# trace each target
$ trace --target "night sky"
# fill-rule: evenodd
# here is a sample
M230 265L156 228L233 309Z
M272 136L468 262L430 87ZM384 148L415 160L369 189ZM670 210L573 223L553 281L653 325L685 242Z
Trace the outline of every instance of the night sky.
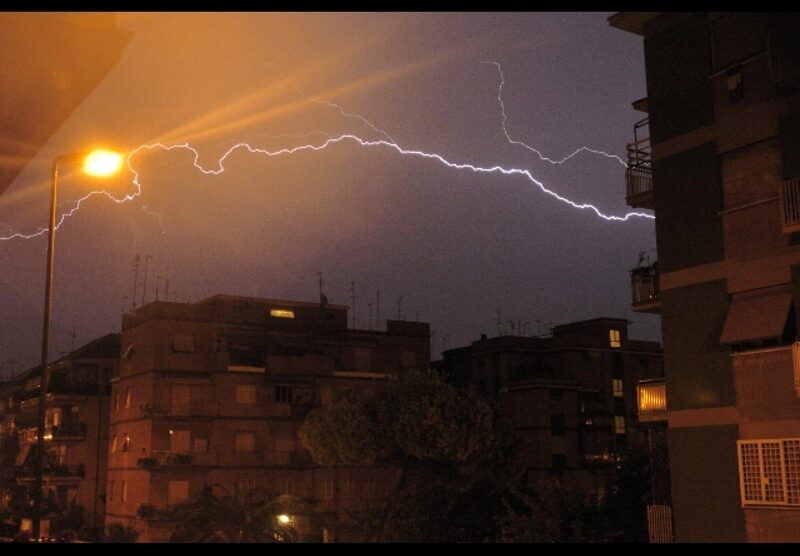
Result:
M629 273L642 252L655 259L653 220L609 222L545 195L526 178L451 169L434 160L405 156L390 148L342 141L321 151L271 157L236 150L225 162L225 173L207 176L194 167L189 150L142 149L130 158L143 192L130 203L116 204L102 195L89 199L57 231L51 355L76 347L120 328L121 314L133 305L135 254L142 256L137 303L141 305L144 256L150 255L146 300L154 301L157 276L170 283L170 299L193 302L218 293L309 301L318 301L317 272L323 273L324 291L331 302L351 305L351 281L355 281L357 326L369 329L379 288L381 320L398 317L398 297L403 318L431 322L433 354L498 332L497 312L506 331L510 321L530 322L529 332L544 332L546 325L605 316L632 319L631 336L658 340L659 317L632 313ZM451 162L525 169L549 188L577 202L590 202L607 214L624 215L624 167L615 159L583 152L562 165L550 165L521 146L510 144L503 133L497 68L480 60L500 62L505 76L504 97L509 135L559 160L583 145L623 157L639 114L630 103L646 95L641 38L609 27L604 13L465 14L146 14L119 15L119 25L135 33L121 60L0 198L0 238L14 231L30 234L47 225L49 167L54 156L103 143L129 152L145 143L190 144L200 152L199 164L216 169L218 158L239 141L271 151L323 140L347 132L369 141L385 138L362 121L308 97L335 103L388 133L403 148L439 154ZM0 373L19 372L38 363L47 236L0 242ZM102 187L118 196L136 191L129 171L108 183L67 172L60 183L61 212L67 212L86 191Z

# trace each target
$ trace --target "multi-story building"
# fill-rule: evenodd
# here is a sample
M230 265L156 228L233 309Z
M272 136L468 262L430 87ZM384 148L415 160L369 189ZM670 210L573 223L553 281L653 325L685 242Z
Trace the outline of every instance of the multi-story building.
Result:
M599 318L555 326L551 336L539 337L513 336L483 337L467 346L446 351L435 366L450 381L459 385L473 384L497 399L499 409L519 436L530 483L555 482L566 488L578 488L601 495L612 476L616 458L632 445L645 449L646 437L638 426L637 403L637 384L640 379L662 376L660 345L656 342L631 339L628 335L628 320L613 318Z
M662 323L674 529L677 541L799 541L800 537L800 369L796 319L800 283L800 15L787 13L629 13L611 15L610 24L643 37L648 97L633 104L648 113L648 119L636 125L627 174L627 202L632 206L654 209L659 265L633 270L634 309L661 312Z
M50 365L50 378L47 396L44 436L46 451L43 480L48 511L46 518L51 522L70 513L76 518L75 527L103 529L107 458L107 432L110 380L115 371L119 356L119 334L110 334L95 340L63 357ZM3 450L16 450L13 474L18 484L32 487L34 483L37 424L41 378L40 366L17 376L5 385L2 404L3 416L2 424ZM7 506L10 501L7 491L2 503ZM9 473L10 469L4 469L4 475Z
M154 302L123 316L120 371L113 381L109 434L109 461L107 491L107 524L118 523L140 531L139 541L166 540L175 525L166 519L168 509L196 497L206 485L218 485L234 493L256 488L318 501L314 507L317 526L297 521L297 529L330 540L343 538L340 516L347 508L362 507L384 492L392 475L383 469L315 466L299 442L298 431L306 414L317 405L329 403L337 391L352 387L367 388L401 371L430 367L429 324L387 320L385 330L349 330L347 306L219 295L194 303Z

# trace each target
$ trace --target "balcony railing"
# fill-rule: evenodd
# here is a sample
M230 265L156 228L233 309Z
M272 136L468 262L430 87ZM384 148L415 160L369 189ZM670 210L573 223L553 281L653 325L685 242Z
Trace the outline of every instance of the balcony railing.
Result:
M634 128L634 141L627 146L626 191L626 201L628 205L633 207L652 208L652 199L653 185L651 165L652 159L650 141L649 137L638 138L639 128L648 125L648 120L644 119L636 124Z
M76 440L80 441L85 440L86 430L86 424L83 422L62 423L58 426L49 426L45 428L45 441L57 441ZM20 434L20 441L23 443L35 443L38 435L38 428L34 426L21 429Z
M75 465L51 464L46 464L43 469L43 475L49 479L82 479L85 475L85 468L83 464ZM18 481L27 482L35 480L35 474L32 466L30 467L26 466L21 471L18 477Z
M219 413L219 403L214 401L206 400L194 400L185 404L166 404L162 405L156 404L144 404L140 406L140 412L143 417L216 417Z
M651 265L634 268L630 271L632 295L632 302L634 310L649 312L653 312L658 309L659 295L659 278L658 265L657 262Z
M662 421L666 420L667 414L667 403L664 379L658 379L656 380L640 381L637 387L637 403L640 422L647 422Z
M800 177L784 180L781 184L781 210L783 230L784 233L791 233L800 231Z
M166 451L160 451L152 450L150 457L137 459L137 466L145 468L176 467L192 465L193 461L192 453L177 453Z

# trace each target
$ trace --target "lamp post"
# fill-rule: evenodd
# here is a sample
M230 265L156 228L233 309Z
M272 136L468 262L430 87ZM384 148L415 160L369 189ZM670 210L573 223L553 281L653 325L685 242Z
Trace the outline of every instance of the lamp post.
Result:
M53 160L51 172L51 191L44 305L44 312L42 333L41 371L38 412L37 433L37 442L35 464L34 510L32 524L32 537L37 540L40 536L40 530L42 513L44 464L45 458L45 439L46 403L49 379L48 359L49 355L49 340L55 243L57 192L59 166L79 163L83 163L83 172L98 177L107 177L117 172L122 162L122 155L108 150L100 149L86 153L75 153L58 157Z

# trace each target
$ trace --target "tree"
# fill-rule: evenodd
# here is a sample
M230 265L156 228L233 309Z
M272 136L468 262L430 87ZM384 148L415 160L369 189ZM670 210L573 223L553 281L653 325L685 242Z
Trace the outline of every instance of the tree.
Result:
M339 394L332 404L318 408L307 417L301 429L301 440L317 463L325 465L381 466L394 469L397 478L394 489L381 501L379 511L366 511L354 516L366 537L378 541L442 542L498 540L501 532L500 518L506 511L506 502L522 506L516 491L522 475L514 463L512 438L495 419L492 407L473 391L459 389L429 372L412 372L401 376L372 391L350 390Z
M304 513L309 510L304 503L294 497L288 496L277 496L263 489L253 489L246 493L239 493L232 495L223 487L216 485L224 493L220 496L214 495L214 487L206 486L195 501L176 507L170 517L176 521L177 528L170 538L170 542L226 542L241 543L264 542L278 542L291 540L294 531L278 522L277 516L286 513Z

